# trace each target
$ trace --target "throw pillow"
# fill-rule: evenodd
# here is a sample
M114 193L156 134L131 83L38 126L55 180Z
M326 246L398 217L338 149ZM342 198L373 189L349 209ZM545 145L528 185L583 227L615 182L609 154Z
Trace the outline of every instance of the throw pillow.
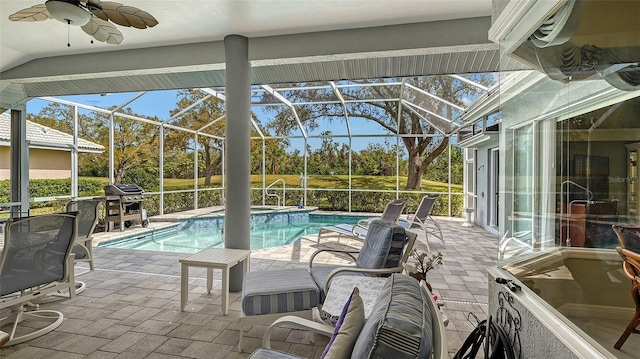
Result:
M327 359L350 358L353 348L365 321L364 309L364 305L359 293L359 289L355 287L350 297L346 303L339 319L336 325L333 335L321 356L321 359Z

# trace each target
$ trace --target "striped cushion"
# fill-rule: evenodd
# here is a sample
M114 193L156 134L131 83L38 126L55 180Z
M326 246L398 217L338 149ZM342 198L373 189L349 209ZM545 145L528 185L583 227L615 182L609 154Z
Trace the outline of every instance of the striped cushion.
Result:
M407 240L404 228L399 225L380 220L372 220L369 226L363 246L357 259L357 266L361 268L373 269L384 268L389 268L398 266L401 260L402 252Z
M378 297L370 315L365 324L357 340L351 358L431 358L433 333L432 322L427 302L428 298L424 298L418 281L408 276L400 274L393 274L388 280Z
M293 269L258 271L246 273L243 283L242 298L242 307L243 311L246 316L291 312L296 311L309 310L317 306L319 302L319 290L310 274L305 270L301 268L297 269Z

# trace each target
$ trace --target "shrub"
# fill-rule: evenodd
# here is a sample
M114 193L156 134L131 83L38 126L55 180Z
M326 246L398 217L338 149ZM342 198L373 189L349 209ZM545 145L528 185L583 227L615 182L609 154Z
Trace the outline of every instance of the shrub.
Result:
M143 168L134 168L127 171L122 179L123 183L131 183L136 184L140 187L147 192L153 192L159 190L159 179L157 173L152 173Z
M30 197L45 197L68 196L71 194L71 178L64 179L31 179L29 182L29 193ZM99 196L105 195L101 181L96 179L78 179L78 193L80 197ZM55 207L56 208L63 207L67 200L60 200L58 201L36 202L30 204L31 208ZM0 202L9 202L10 190L9 180L2 180L0 183Z
M222 190L209 190L205 191L198 191L198 204L200 208L214 206L218 205L222 205Z
M164 213L171 213L185 211L194 209L194 192L179 192L177 193L166 193L164 196Z

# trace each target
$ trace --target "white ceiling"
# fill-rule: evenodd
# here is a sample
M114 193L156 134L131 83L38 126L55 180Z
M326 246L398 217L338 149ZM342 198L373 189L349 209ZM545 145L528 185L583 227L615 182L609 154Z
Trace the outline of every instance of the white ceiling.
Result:
M233 0L167 1L118 0L126 5L135 6L152 14L160 22L156 27L142 30L117 26L124 36L124 41L119 46L96 42L90 45L89 36L79 28L71 25L70 32L71 48L67 47L67 25L52 19L39 22L13 22L8 20L8 16L21 9L42 3L46 0L3 0L0 9L0 72L35 58L82 53L157 46L221 40L228 34L237 34L249 37L257 37L398 24L471 17L488 16L491 12L491 0L270 0Z
M489 41L487 34L491 22L492 0L203 0L161 1L119 0L151 13L160 22L156 27L142 30L115 25L125 36L120 46L94 42L80 28L67 25L52 19L39 22L11 22L7 17L19 10L42 3L46 0L2 0L0 7L0 108L10 108L33 97L88 93L117 92L201 87L224 86L224 37L233 33L249 37L249 55L252 68L252 83L258 84L426 75L496 71L498 62L497 45ZM67 47L67 33L72 46Z

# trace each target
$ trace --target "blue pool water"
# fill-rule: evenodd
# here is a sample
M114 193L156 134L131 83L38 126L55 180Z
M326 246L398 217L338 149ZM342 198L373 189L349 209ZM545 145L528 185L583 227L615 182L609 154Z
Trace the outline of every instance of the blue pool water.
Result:
M202 219L198 218L183 221L173 229L159 233L154 232L144 237L125 239L99 244L106 247L175 252L186 253L194 253L209 247L223 247L223 219L219 218ZM303 216L285 216L286 219L278 218L271 218L252 220L250 236L251 249L267 248L289 244L294 242L305 235L318 233L320 227L343 223L355 224L363 216L335 215L337 216L308 214Z

